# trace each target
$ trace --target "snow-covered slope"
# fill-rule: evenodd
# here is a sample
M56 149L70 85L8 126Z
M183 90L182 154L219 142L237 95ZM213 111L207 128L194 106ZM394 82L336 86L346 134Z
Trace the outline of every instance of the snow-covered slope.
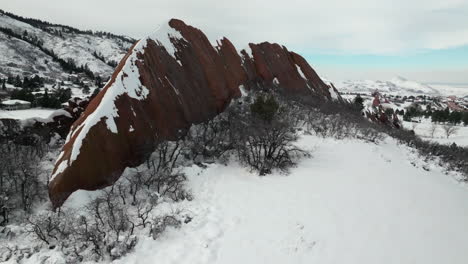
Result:
M194 165L184 169L189 177L189 187L193 190L194 200L163 204L155 210L158 214L167 211L181 211L191 216L192 220L178 229L170 229L155 241L145 234L140 236L135 250L113 263L194 263L206 264L213 263L306 263L329 264L341 263L358 264L412 264L416 263L433 264L447 263L454 264L464 264L468 258L468 236L465 230L468 219L468 189L454 180L458 174L447 173L434 162L423 162L412 149L397 144L395 140L388 138L378 144L354 140L340 141L304 135L298 145L313 150L313 157L304 160L287 175L275 174L264 177L255 175L233 161L227 165L213 164L204 169ZM74 194L66 203L67 207L79 206L87 195L96 196L96 192L81 191ZM34 255L24 263L35 263L47 256L60 261L61 255L54 250Z
M53 58L39 49L39 44L44 49L51 51L59 58L65 61L73 60L78 68L87 66L95 75L106 77L113 73L114 67L112 64L118 63L126 53L129 47L133 44L133 40L108 34L91 34L91 32L85 32L67 27L49 24L39 26L34 23L28 23L21 21L16 17L4 12L0 11L0 28L4 29L0 36L0 75L6 76L19 74L21 76L27 76L33 74L38 74L45 77L58 78L63 70L58 63L54 62ZM29 41L19 40L18 35L22 37L26 37ZM4 30L11 30L15 35L9 34Z
M396 77L389 81L359 80L355 80L339 81L334 83L338 90L341 92L365 93L367 94L377 90L382 93L394 95L433 95L431 96L441 95L444 91L439 90L428 85L405 79L401 77Z
M457 183L434 164L425 164L407 147L397 145L394 140L388 139L379 145L355 141L338 141L307 136L303 138L301 145L314 149L313 158L305 160L288 176L278 175L257 177L235 163L228 166L211 165L205 171L194 167L189 170L196 199L186 210L195 213L194 220L180 230L174 230L168 233L159 241L143 238L138 245L135 252L116 262L123 263L186 263L302 263L333 264L337 263L362 264L411 264L415 263L436 264L444 263L459 264L465 263L468 258L468 238L466 228L468 217L468 190ZM355 155L358 148L360 155Z
M40 74L44 76L59 76L62 74L63 70L58 63L53 61L50 57L38 48L22 40L15 38L10 38L4 33L0 32L0 74L6 75L17 76L17 75L24 76L22 75L29 76L35 74Z

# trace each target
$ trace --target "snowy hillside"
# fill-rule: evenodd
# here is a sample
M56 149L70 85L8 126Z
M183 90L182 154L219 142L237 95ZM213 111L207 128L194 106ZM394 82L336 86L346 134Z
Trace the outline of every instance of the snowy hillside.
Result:
M395 140L388 138L378 144L361 141L325 139L314 136L303 136L298 145L313 151L313 157L302 160L290 175L275 174L260 178L233 160L226 165L212 164L205 169L195 165L183 168L189 179L188 187L193 191L194 201L166 202L155 208L155 215L178 211L192 219L177 229L170 228L156 241L145 233L139 234L139 241L134 251L112 263L205 263L302 263L411 264L415 263L436 264L444 263L459 264L465 263L468 258L468 237L464 231L468 218L468 190L454 180L455 174L446 175L444 169L434 164L424 162L410 148L396 144ZM20 263L62 263L63 255L56 250L44 250L25 259ZM64 206L76 209L99 192L80 192L74 194ZM127 169L128 175L139 169Z
M112 74L115 64L119 62L133 43L131 39L104 33L100 34L82 31L65 26L54 25L45 22L20 18L0 10L0 76L26 76L35 74L51 78L59 78L64 69L49 53L66 62L72 61L78 67L88 67L94 74L105 78Z
M380 91L382 93L392 95L419 95L436 96L440 95L445 96L453 95L460 96L464 96L468 95L468 88L455 88L447 85L443 86L440 85L434 86L413 81L400 77L396 77L389 81L359 80L336 81L334 84L339 91L343 93L362 93L369 94L376 90Z
M435 264L445 263L462 264L468 259L468 237L464 231L468 215L468 190L458 184L439 167L422 162L409 148L397 145L394 140L388 139L378 145L357 141L339 141L306 136L299 144L313 150L313 158L305 160L287 176L277 174L266 177L256 177L234 162L229 165L211 165L205 171L196 167L189 168L191 185L197 199L184 210L194 214L194 221L178 230L170 231L159 242L144 238L134 252L115 263L153 263L155 259L160 263L306 263L329 264L341 263L358 264L412 264L416 263ZM421 166L429 166L429 171L424 170ZM358 148L360 155L355 155Z

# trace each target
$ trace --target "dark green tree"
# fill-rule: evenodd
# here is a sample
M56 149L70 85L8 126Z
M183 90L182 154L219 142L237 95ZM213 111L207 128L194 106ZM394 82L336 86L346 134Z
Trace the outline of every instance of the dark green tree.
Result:
M22 83L21 79L19 75L16 76L13 86L14 85L16 87L22 87Z
M279 105L275 98L271 95L266 99L262 96L264 95L259 95L255 100L253 104L251 104L250 108L253 115L265 121L270 122L272 121L279 108Z
M462 120L465 126L467 126L468 124L468 112L464 112L463 115Z
M459 124L462 120L462 113L457 111L452 111L454 112L451 112L449 116L449 120L448 121L454 124Z
M393 116L394 112L395 111L391 108L387 108L389 109L385 109L385 114L390 117Z
M354 98L353 102L357 109L362 110L364 107L363 103L363 99L359 94Z

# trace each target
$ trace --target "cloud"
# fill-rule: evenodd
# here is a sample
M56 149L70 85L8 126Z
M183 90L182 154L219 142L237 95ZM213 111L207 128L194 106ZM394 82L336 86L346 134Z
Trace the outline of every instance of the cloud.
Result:
M249 42L270 41L280 43L306 56L322 74L338 79L375 78L390 78L397 74L423 81L468 82L466 71L466 51L458 51L457 47L468 46L468 0L281 0L164 0L98 0L65 1L61 0L15 0L2 2L2 9L25 16L38 18L57 23L65 24L84 29L103 30L139 38L146 36L155 30L159 24L170 18L179 18L204 31L212 42L225 35L239 48L245 48ZM439 50L451 51L456 50L463 56L452 56L448 62L444 54L430 60L424 58ZM424 65L419 64L412 68L403 69L414 54L420 54L412 60L426 62ZM316 57L326 55L317 64ZM367 55L376 57L371 60L367 60ZM366 64L364 68L355 64Z
M144 0L121 1L117 0L83 0L79 1L45 0L36 1L24 0L16 0L3 3L4 8L9 11L84 28L99 30L103 29L136 37L141 37L153 31L159 23L171 17L181 18L201 29L212 39L226 35L238 46L243 47L249 42L256 42L268 40L278 42L298 51L315 50L326 52L364 53L371 54L397 54L432 49L444 49L468 44L468 4L466 0L387 0L350 0L346 1L338 0L317 1L305 0L243 0L231 1L209 0L187 1L179 0L166 1Z

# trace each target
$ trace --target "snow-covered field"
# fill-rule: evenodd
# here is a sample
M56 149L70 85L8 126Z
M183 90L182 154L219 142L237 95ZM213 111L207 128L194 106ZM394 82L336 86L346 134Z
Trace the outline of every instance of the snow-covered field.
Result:
M179 229L169 229L157 241L142 234L134 251L114 263L162 263L300 263L413 264L468 263L468 232L466 228L468 221L468 189L455 180L457 174L447 173L436 162L424 163L410 148L396 144L395 140L387 139L379 144L367 143L363 141L324 139L313 136L303 136L300 145L313 151L313 157L303 160L287 175L275 174L264 177L254 175L232 160L228 166L213 164L204 169L194 165L185 169L195 198L193 201L166 205L166 210L183 210L192 216L193 220ZM78 193L65 204L71 206L84 193ZM36 254L25 263L38 263L41 254ZM45 254L57 257L56 250Z
M32 108L31 109L17 110L10 111L0 110L0 119L5 118L22 120L32 118L48 118L56 109L33 108Z
M359 93L370 94L376 90L380 91L381 93L389 95L398 95L402 96L409 95L446 96L450 96L453 95L461 97L468 96L468 84L464 85L436 84L426 84L406 79L402 77L396 77L388 81L374 80L357 80L335 81L333 83L340 92ZM328 82L330 81L324 79Z
M457 125L457 131L452 135L448 139L445 132L444 133L443 124L434 124L436 128L432 137L431 132L433 124L430 119L421 118L419 123L412 122L408 122L404 121L403 126L408 129L414 130L416 134L426 140L437 142L441 144L450 144L455 143L460 146L468 147L468 126Z

